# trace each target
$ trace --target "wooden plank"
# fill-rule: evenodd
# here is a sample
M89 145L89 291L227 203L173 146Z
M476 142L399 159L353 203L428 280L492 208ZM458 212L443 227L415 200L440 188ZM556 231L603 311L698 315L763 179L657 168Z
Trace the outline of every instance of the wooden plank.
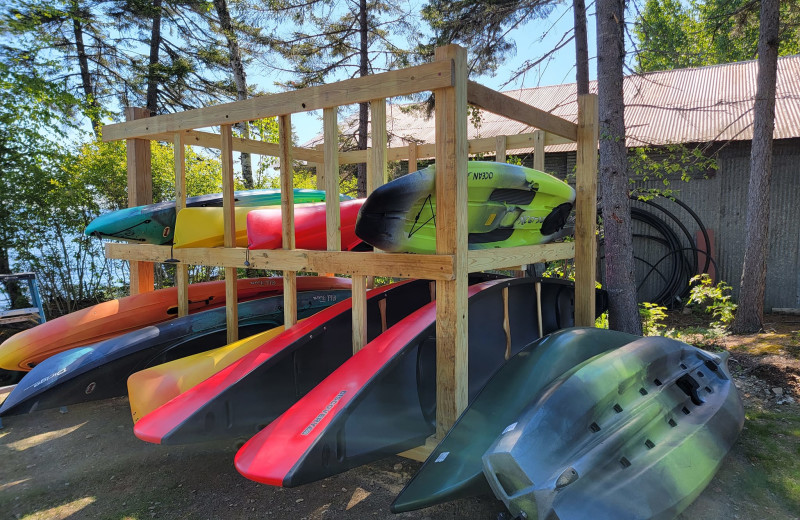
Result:
M128 139L126 143L127 160L128 206L133 207L152 203L152 187L151 154L150 141L138 139ZM129 263L130 275L130 295L152 291L154 287L154 273L152 264L133 261ZM132 107L125 107L125 114L126 120L131 121L140 120L149 117L149 112L146 108Z
M418 144L413 142L408 145L408 171L409 173L417 171L418 167Z
M452 255L412 255L399 253L355 252L337 252L302 250L255 250L249 251L245 248L187 248L175 249L171 256L169 246L106 242L104 246L107 258L130 259L160 263L172 256L181 262L191 265L205 265L209 266L314 272L332 272L349 275L375 275L399 278L420 278L434 280L450 280L454 279Z
M509 313L509 306L508 287L504 287L502 290L502 296L504 311L503 327L506 337L506 345L504 357L507 361L511 356L511 344L512 346L511 335Z
M594 326L595 317L596 240L597 174L598 113L597 96L592 94L578 96L578 110L579 124L576 166L576 193L575 258L575 326Z
M323 113L324 156L326 203L326 223L327 249L332 252L341 250L340 225L339 186L339 163L338 156L339 152L338 135L338 116L336 108L325 108Z
M371 142L370 173L367 177L367 196L377 188L387 182L386 171L387 124L386 99L374 99L370 101L371 119Z
M173 137L176 205L175 206L176 214L186 207L186 197L187 195L185 173L185 147L183 141L183 135L180 133L175 133ZM178 312L179 317L187 316L189 311L188 304L188 265L181 263L175 263Z
M437 392L437 437L442 438L467 406L468 396L468 363L467 330L468 311L466 258L467 246L467 177L459 173L467 171L467 70L465 49L455 45L436 48L435 60L453 63L453 87L435 90L436 108L436 192L438 225L436 229L437 253L453 255L453 270L455 279L451 281L436 281Z
M427 437L425 444L397 454L402 457L421 462L425 462L438 445L438 441L435 436Z
M292 136L291 117L287 115L282 115L278 117L279 129L280 161L281 210L282 218L282 238L283 250L295 250L295 234L294 211L292 153L291 140ZM296 271L284 270L283 274L284 290L283 294L284 306L284 324L287 329L297 323L297 294Z
M488 111L571 140L577 141L577 125L571 122L486 87L471 80L468 84L468 103Z
M235 215L234 180L232 138L232 125L222 125L220 129L220 140L223 199L223 219L224 243L226 247L231 248L235 246ZM235 267L225 267L227 342L231 343L238 340L238 318L237 271Z
M324 157L324 151L323 153L324 145L320 144L315 147L320 153L321 160L315 164L316 174L316 189L325 191L325 180Z
M496 160L496 162L506 163L507 141L507 136L495 136Z
M534 153L533 168L543 172L545 171L545 139L546 133L540 130L534 131Z
M367 289L366 282L366 277L362 275L352 276L352 286L351 290L352 300L352 330L353 336L352 349L354 355L367 344L367 302L366 293Z
M569 242L545 244L507 248L477 250L469 250L468 255L468 272L476 272L495 269L500 269L535 263L548 262L561 259L573 258L575 254L575 242Z
M154 117L146 121L134 121L103 126L103 141L111 141L136 137L141 138L169 132L209 127L277 116L289 113L296 113L365 102L378 98L389 98L442 88L452 84L452 64L445 61L431 63L299 90L261 96L239 101Z
M185 145L196 146L218 150L220 146L220 136L216 133L192 130L185 130L179 132L156 134L148 137L152 140L171 142L175 133L180 133L183 137ZM276 157L280 156L280 144L237 137L233 136L232 141L232 147L234 151ZM292 146L292 154L295 159L311 162L322 162L322 152L302 147Z

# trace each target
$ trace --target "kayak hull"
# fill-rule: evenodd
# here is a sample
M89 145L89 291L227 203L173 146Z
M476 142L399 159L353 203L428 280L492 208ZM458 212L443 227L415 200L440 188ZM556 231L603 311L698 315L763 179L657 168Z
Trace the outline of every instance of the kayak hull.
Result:
M175 318L177 314L177 289L173 287L139 294L101 303L60 317L18 333L8 339L0 345L0 369L28 371L34 366L56 353L105 340L126 333ZM225 281L215 281L188 285L189 314L220 307L225 305ZM283 281L281 277L237 279L237 294L240 302L283 293ZM298 290L348 289L350 285L350 280L330 277L297 277Z
M0 417L125 395L127 378L133 373L148 367L222 346L227 340L225 308L218 308L148 327L92 345L69 350L49 358L28 373L0 407ZM239 333L247 336L273 328L283 322L283 296L272 296L239 304ZM348 290L310 291L298 293L298 315L304 317L319 311L339 301L351 297Z
M495 495L505 503L512 514L540 518L657 519L674 518L697 497L712 478L741 431L744 420L743 406L727 368L727 353L719 356L664 337L646 337L585 361L548 387L514 423L509 424L483 457L484 472Z
M543 172L507 163L468 161L468 244L470 249L480 249L538 244L552 240L565 223L575 199L575 191L567 184ZM435 167L431 166L394 180L378 188L368 197L361 210L356 226L356 234L366 242L382 250L394 252L434 253L436 232Z

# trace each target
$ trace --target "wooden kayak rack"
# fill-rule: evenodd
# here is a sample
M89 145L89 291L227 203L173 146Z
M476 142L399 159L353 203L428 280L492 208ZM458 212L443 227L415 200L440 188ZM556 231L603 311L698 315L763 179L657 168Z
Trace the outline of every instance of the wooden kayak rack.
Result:
M355 353L366 344L366 293L368 276L435 279L437 362L437 438L441 439L467 405L467 273L575 257L575 323L584 326L594 325L598 114L596 95L578 95L578 124L538 109L467 79L467 53L462 47L453 45L437 48L433 62L404 69L293 91L268 95L171 114L149 117L144 109L126 109L128 121L103 127L104 141L127 140L129 206L152 203L150 140L175 143L176 211L184 208L186 200L184 147L189 144L221 150L225 248L175 249L156 245L105 243L107 257L131 261L131 294L153 290L153 262L178 261L176 278L180 315L187 314L187 264L220 266L225 268L228 342L237 340L236 268L257 268L283 271L286 327L296 323L296 272L301 271L352 275L353 349ZM536 168L543 169L545 145L577 142L576 203L577 217L574 242L485 250L467 250L467 154L496 150L498 160L505 160L506 149L534 147ZM340 251L339 164L367 161L367 192L386 182L386 160L409 160L409 164L430 156L436 162L437 254L422 255ZM284 250L249 250L235 247L233 151L241 151L279 157ZM320 188L326 191L327 251L295 250L292 164L293 158L318 163ZM429 91L435 94L435 144L387 149L386 99ZM370 102L372 147L366 151L338 152L338 106ZM539 129L531 134L467 141L468 104ZM291 146L291 114L322 109L324 144L319 150ZM277 116L279 124L279 144L232 137L232 124ZM197 130L219 126L219 134ZM430 442L416 456L424 456L434 443Z

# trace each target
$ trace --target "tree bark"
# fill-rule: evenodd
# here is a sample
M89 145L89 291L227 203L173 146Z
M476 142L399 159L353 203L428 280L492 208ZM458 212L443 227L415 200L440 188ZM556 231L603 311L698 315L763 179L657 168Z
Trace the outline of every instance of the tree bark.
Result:
M158 90L159 80L157 76L156 69L159 63L159 52L161 40L161 26L162 12L161 10L162 0L153 0L153 7L154 12L151 33L148 67L147 82L146 107L152 115L158 114Z
M217 12L221 30L225 37L230 57L230 63L237 91L237 100L244 100L248 98L248 91L246 74L244 68L237 36L232 24L230 13L226 0L214 0L214 5ZM243 181L246 189L254 189L251 154L242 151L240 156ZM249 125L247 121L235 124L244 139L250 139Z
M86 100L91 110L90 111L89 117L95 137L99 138L101 134L101 122L99 118L100 108L99 104L94 94L91 74L89 69L88 56L86 52L83 36L82 14L78 2L71 2L71 16L73 24L73 28L82 86Z
M636 298L633 253L624 120L623 67L625 54L624 39L624 0L597 0L598 95L600 136L599 155L599 183L601 188L603 224L605 239L605 287L609 295L609 325L611 329L641 335L642 329Z
M589 81L588 48L587 24L585 0L573 0L575 42L576 52L576 73L577 95L589 94Z
M779 0L761 0L761 7L757 85L756 99L754 105L754 122L750 164L750 175L748 192L745 248L739 296L739 305L732 327L734 333L740 334L757 332L763 328L763 317L766 276L769 221L770 185L772 170L772 151L775 111L779 24Z
M359 5L360 62L359 73L361 77L367 76L369 72L368 37L367 0L360 0ZM369 103L360 103L359 108L358 143L358 150L367 150L368 119L369 115ZM366 163L360 163L357 167L357 185L358 197L366 197Z

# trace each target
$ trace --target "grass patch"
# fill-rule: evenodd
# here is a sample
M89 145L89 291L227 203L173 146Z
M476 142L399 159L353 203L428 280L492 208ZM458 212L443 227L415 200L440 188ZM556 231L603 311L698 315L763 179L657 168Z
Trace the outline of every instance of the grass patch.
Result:
M742 452L752 465L747 472L747 478L753 485L744 486L746 490L771 490L783 503L786 508L796 514L800 514L800 417L795 410L783 412L764 410L747 410L745 427L739 442ZM754 500L761 502L757 496L752 496Z

